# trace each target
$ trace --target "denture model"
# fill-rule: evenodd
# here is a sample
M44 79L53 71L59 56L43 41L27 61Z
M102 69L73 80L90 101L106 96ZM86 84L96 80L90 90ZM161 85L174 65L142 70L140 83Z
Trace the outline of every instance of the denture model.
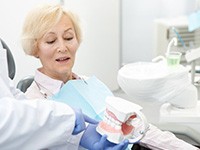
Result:
M142 107L138 105L118 97L110 96L106 98L106 109L104 113L104 117L102 121L99 124L96 129L99 134L103 135L107 135L107 139L111 142L115 143L119 143L126 139L128 139L130 143L134 143L137 142L143 138L148 129L148 124L145 117L144 116L141 112Z

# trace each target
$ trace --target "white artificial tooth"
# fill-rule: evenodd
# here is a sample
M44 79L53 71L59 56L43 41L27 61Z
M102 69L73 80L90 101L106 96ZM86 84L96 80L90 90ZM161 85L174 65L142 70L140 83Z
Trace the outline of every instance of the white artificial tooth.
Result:
M107 123L107 118L106 119L105 117L104 122Z
M110 125L111 125L111 123L110 119L108 119L107 124Z
M107 117L106 120L105 120L108 125L109 120Z
M127 121L126 122L127 125L131 125L131 120L129 120Z
M116 120L115 119L115 124L121 126L122 123Z
M106 118L105 116L105 120L108 120L107 116Z
M106 122L107 118L105 114L103 117L103 121L104 119Z
M117 125L115 127L116 130L121 130L121 126Z
M114 120L111 116L110 119L110 124L113 128L115 126L114 121Z
M109 116L107 116L109 120L111 120L111 116L107 115Z
M111 120L114 124L115 120L114 117L113 119L112 117Z
M104 117L107 118L108 118L108 115L105 114Z
M108 114L106 110L104 113L104 116L108 116Z
M108 117L108 114L105 112L104 116L107 117Z
M116 126L114 122L111 122L111 127L115 127Z
M141 119L135 118L130 121L128 122L133 126L138 126L139 122L140 124L140 120Z

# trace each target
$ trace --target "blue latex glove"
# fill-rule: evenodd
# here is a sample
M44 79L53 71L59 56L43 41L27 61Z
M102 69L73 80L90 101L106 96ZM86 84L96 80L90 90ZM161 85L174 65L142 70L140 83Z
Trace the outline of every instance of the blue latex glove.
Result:
M101 136L96 130L97 124L96 125L94 124L89 124L85 131L84 132L80 142L80 145L85 148L91 150L125 150L127 148L128 144L128 140L126 140L122 142L119 144L112 143L107 140L107 136L105 135Z
M75 135L81 132L86 129L85 121L86 122L93 124L95 124L99 123L95 120L82 113L83 112L79 109L74 109L76 118L75 122L75 126L73 131L72 134Z

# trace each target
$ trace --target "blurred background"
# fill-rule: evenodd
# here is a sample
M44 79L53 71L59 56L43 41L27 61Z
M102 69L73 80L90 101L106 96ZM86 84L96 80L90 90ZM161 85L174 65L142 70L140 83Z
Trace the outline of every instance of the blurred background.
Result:
M40 67L40 62L34 58L25 55L21 47L20 37L23 21L28 11L35 6L42 3L60 3L80 16L82 28L84 33L83 42L77 53L77 59L74 70L78 74L90 76L91 75L95 75L108 85L111 90L115 90L118 89L117 78L117 73L120 67L127 63L139 61L149 61L157 55L156 45L159 41L155 38L161 39L163 35L158 35L155 29L155 20L162 18L166 19L175 18L182 16L187 16L194 12L197 8L197 0L153 0L149 1L143 0L50 0L22 0L18 1L2 0L0 7L0 16L1 20L0 27L0 36L7 44L13 53L16 64L16 75L14 79L15 83L16 83L22 78L28 75L33 75L36 68Z

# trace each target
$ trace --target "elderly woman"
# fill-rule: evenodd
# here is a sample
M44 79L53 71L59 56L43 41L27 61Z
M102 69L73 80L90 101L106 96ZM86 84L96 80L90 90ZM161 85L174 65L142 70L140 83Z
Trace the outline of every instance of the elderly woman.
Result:
M36 70L34 81L27 91L25 95L29 98L42 98L46 99L50 96L52 96L58 92L64 84L70 80L75 80L79 78L72 70L74 63L77 50L78 49L82 39L80 26L79 25L79 21L76 15L75 15L69 11L64 10L61 6L57 5L48 5L41 7L37 8L30 12L25 22L22 35L22 45L24 50L26 54L31 55L37 58L41 61L42 66ZM151 124L150 129L140 143L146 147L153 149L189 149L191 150L196 148L189 144L175 137L172 133L168 132L163 132Z
M29 13L25 21L23 30L22 39L22 45L26 53L40 59L43 66L36 71L35 80L30 88L26 94L28 98L38 97L43 98L47 98L47 96L51 95L59 91L60 87L69 80L75 79L79 78L72 72L72 68L74 64L75 56L77 50L81 41L81 34L77 18L71 13L63 10L62 6L56 5L46 5L42 7L38 7ZM106 136L100 136L96 131L96 125L89 124L85 132L71 138L71 144L67 143L58 147L53 147L56 149L78 149L80 144L84 148L97 150L102 149L114 149L119 150L124 149L128 146L128 141L126 140L117 145L109 142L106 138Z
M24 25L22 37L22 45L24 50L26 54L34 56L40 60L43 66L37 70L35 76L35 81L30 88L26 93L27 97L40 97L46 98L46 96L50 96L58 92L61 87L65 83L69 80L80 78L72 72L72 68L75 60L76 52L81 42L82 37L80 28L79 21L75 15L68 11L64 11L60 6L56 5L57 6L48 6L42 7L35 9L28 15Z

